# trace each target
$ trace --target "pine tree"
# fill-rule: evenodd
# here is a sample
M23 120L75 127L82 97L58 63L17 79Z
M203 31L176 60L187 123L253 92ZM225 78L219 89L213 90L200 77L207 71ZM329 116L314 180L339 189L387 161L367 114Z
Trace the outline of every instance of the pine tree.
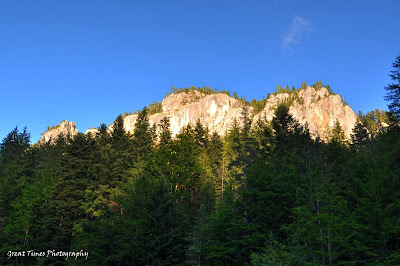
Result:
M70 249L76 235L82 231L82 223L90 212L87 212L89 205L93 199L90 191L97 179L98 152L96 140L88 137L81 133L78 133L66 148L62 166L62 173L49 202L41 205L40 210L42 214L40 222L45 230L39 232L38 238L40 241L37 248L44 250L50 249L69 250ZM47 263L60 263L61 258L49 258L46 259Z
M168 185L161 179L151 190L147 200L144 202L141 217L139 231L140 243L137 244L141 256L135 255L144 261L135 264L165 265L178 264L182 263L185 257L184 255L185 247L187 244L184 236L186 231L181 227L185 225L183 218L183 213L172 194L169 192ZM139 191L134 193L141 193Z
M252 129L252 134L254 139L255 145L255 152L258 157L266 159L271 151L272 147L272 131L270 127L270 123L268 121L264 120L258 120L255 124L253 131Z
M130 134L127 133L124 128L124 121L121 115L119 115L113 124L111 137L109 143L111 145L105 145L103 149L103 160L110 166L107 167L108 175L108 184L110 188L117 188L120 183L126 178L127 174L132 167L136 156L134 146L135 146L131 139Z
M282 87L281 85L277 85L276 88L276 92L279 93L284 93L285 91Z
M150 125L148 119L148 110L145 106L142 111L139 112L137 122L136 120L134 135L134 146L136 161L145 161L151 152L153 145L153 140Z
M206 129L205 129L200 121L200 119L198 119L195 126L194 131L194 136L196 143L199 147L200 148L205 148L207 144L208 140L208 133Z
M237 158L237 162L242 168L243 174L241 182L244 187L246 187L247 181L247 177L248 171L251 165L255 158L254 149L255 145L254 140L251 135L251 120L248 107L244 106L242 110L243 127L240 134L239 151L238 150L239 157Z
M351 148L357 151L364 145L369 141L369 134L367 130L364 126L360 121L357 121L353 129L353 134L351 134L351 142L350 146L353 147Z
M319 89L323 87L324 86L321 81L317 81L316 83L311 86L315 88L315 89Z
M101 124L98 128L100 135L102 136L106 134L107 134L107 132L108 128L106 124L102 123Z
M399 119L400 115L400 54L396 59L393 65L394 70L391 71L392 74L389 75L394 82L394 83L388 85L385 89L388 91L386 96L385 97L385 101L386 99L389 103L388 107L390 111Z
M170 123L168 118L166 117L164 117L161 121L160 126L159 147L163 147L170 143L171 139Z
M229 180L235 188L239 185L236 181L235 176L240 175L242 170L239 165L236 164L237 158L239 157L240 133L240 127L238 122L235 118L232 124L231 128L228 133L225 137L224 154L223 161L224 159L224 164L222 168L224 171L224 165L226 165L228 170L229 178L224 178L225 182Z
M332 129L330 138L330 142L336 143L340 145L346 145L347 143L347 141L343 130L338 120L337 119L334 126Z
M121 114L116 119L113 124L111 136L112 138L112 142L113 146L118 149L123 147L126 143L127 137L128 139L127 134L124 128L124 120Z
M305 89L308 85L307 84L304 80L301 85L301 89Z
M274 130L275 134L275 142L278 143L288 143L289 137L289 136L294 134L294 133L298 134L298 133L302 132L302 128L289 112L289 107L283 104L280 104L277 108L275 112L275 114L272 120L272 126ZM283 149L286 147L282 146L281 148Z
M206 239L206 244L204 245L205 257L205 264L212 265L244 265L246 259L243 253L245 247L243 246L242 239L244 230L243 219L241 210L237 208L237 202L235 201L236 195L235 191L233 190L231 186L227 186L224 192L221 200L218 204L215 213L209 217L209 222L206 227L207 236Z
M187 260L185 264L194 265L203 265L204 248L206 235L206 230L205 230L207 219L207 211L205 205L201 204L198 210L197 216L195 220L195 223L192 229L189 237L190 245L186 253Z
M224 174L225 171L223 153L223 144L220 136L215 132L213 132L208 143L208 148L207 146L206 152L208 157L209 165L211 168L212 182L216 191L217 197L221 196L223 191L225 178Z
M32 152L29 148L30 135L25 128L20 133L17 127L5 137L0 145L0 229L2 225L2 221L7 215L10 208L10 204L14 199L20 195L22 189L26 184L29 178L33 176L34 170Z

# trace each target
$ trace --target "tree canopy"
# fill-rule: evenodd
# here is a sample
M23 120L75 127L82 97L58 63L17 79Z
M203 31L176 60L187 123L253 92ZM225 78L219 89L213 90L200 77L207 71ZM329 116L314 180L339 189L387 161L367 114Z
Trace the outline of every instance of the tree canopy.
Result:
M77 264L82 265L305 265L396 265L400 263L400 133L392 123L384 130L378 130L377 121L384 121L384 114L378 111L361 116L354 129L351 140L347 140L338 120L332 129L331 141L327 143L310 137L307 127L302 127L290 113L287 104L278 105L272 121L252 121L247 105L243 105L240 119L234 121L226 135L221 136L205 127L198 121L195 125L187 124L176 136L172 136L168 119L164 118L155 128L149 125L149 108L139 111L134 133L125 132L123 116L116 117L110 133L102 123L96 136L79 134L70 139L60 136L56 142L31 146L27 130L13 129L0 144L0 254L0 264L45 265ZM87 260L50 256L12 256L9 260L5 254L10 251L34 250L40 252L53 250L90 252Z

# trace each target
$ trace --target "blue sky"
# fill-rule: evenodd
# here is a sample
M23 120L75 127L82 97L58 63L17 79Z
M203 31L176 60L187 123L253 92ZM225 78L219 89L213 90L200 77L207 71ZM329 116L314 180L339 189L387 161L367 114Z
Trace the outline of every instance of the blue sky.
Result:
M389 74L393 62L400 52L400 23L398 19L400 0L367 1L307 1L283 0L247 1L81 1L5 1L0 1L0 139L4 138L15 126L27 127L32 137L31 141L36 142L47 127L65 120L74 121L79 131L85 132L87 128L111 123L120 113L134 111L154 101L160 101L171 87L205 86L235 92L240 96L259 99L274 91L277 84L300 87L302 81L312 84L319 80L330 85L335 92L343 96L356 113L360 110L366 112L377 108L386 109L387 104L382 97L386 94L384 88L390 81Z

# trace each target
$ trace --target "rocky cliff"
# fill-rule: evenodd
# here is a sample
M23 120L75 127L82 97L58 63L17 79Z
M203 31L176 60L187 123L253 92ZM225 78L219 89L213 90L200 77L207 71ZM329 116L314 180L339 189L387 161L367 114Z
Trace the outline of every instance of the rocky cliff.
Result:
M338 120L347 138L350 138L353 128L357 120L357 116L354 112L342 99L339 95L330 94L326 88L317 89L310 87L308 87L294 94L284 93L273 95L268 99L263 111L259 114L255 115L253 121L257 121L259 119L264 117L268 120L272 120L276 106L283 102L291 102L289 111L298 122L304 126L307 122L311 136L316 137L318 136L322 139L327 140L336 121Z
M303 126L307 123L311 134L314 138L318 136L323 139L328 139L332 128L338 120L348 139L357 120L357 116L351 108L343 102L342 98L338 95L330 94L326 88L316 89L309 87L296 93L281 93L272 95L268 98L264 108L259 114L254 114L253 123L260 119L272 120L276 107L281 103L290 102L290 107L289 111ZM169 117L173 135L177 134L181 128L189 123L195 124L198 118L202 124L210 129L210 132L216 131L219 135L224 135L230 128L234 119L241 121L243 103L225 94L219 94L205 95L197 91L187 93L171 94L162 101L162 112L157 114L151 115L149 119L151 125L158 124L164 116ZM137 115L127 115L124 120L125 129L130 132L134 131ZM250 106L250 115L254 111Z
M276 93L268 97L264 108L260 113L256 114L253 112L253 108L249 107L249 111L254 123L259 119L271 120L274 114L275 109L280 103L284 102L290 105L290 113L303 125L307 124L311 134L314 138L318 136L325 140L329 138L330 132L336 121L339 121L348 139L357 120L357 116L351 108L343 102L342 98L338 95L330 94L326 88L317 89L310 87L306 88L298 91L287 93ZM190 123L194 124L199 120L204 126L209 128L210 132L216 132L222 136L230 129L232 124L235 119L240 123L242 119L243 102L221 93L207 95L195 90L188 92L183 92L175 94L171 94L162 100L162 112L153 114L149 118L150 125L159 124L163 117L169 118L172 135L176 135L182 127ZM47 142L50 138L54 139L60 133L73 135L77 133L76 128L74 123L65 121L55 128L44 133L40 142ZM133 133L138 114L132 114L124 117L124 126L126 131ZM87 129L86 133L96 134L98 129ZM112 125L108 128L112 131Z
M78 133L77 129L76 128L76 124L73 122L66 121L62 121L59 125L55 126L52 127L42 134L41 138L39 141L40 144L46 143L50 141L50 142L54 142L58 137L61 133L64 136L70 135L72 137Z
M218 94L206 95L197 91L192 91L187 93L186 92L175 94L171 94L162 101L162 112L149 116L150 125L159 124L162 118L165 117L169 118L170 122L170 129L173 136L177 134L183 126L187 126L190 122L193 126L199 119L204 126L209 128L210 132L216 132L222 136L228 130L236 117L240 121L243 103L225 94ZM124 118L124 126L127 131L133 133L135 124L137 119L137 114L129 115Z

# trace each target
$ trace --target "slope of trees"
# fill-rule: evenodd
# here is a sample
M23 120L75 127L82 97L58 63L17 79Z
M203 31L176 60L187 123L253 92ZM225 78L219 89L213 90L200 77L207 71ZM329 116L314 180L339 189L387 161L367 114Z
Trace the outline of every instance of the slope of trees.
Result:
M253 264L296 265L317 264L327 265L361 262L367 265L383 265L400 263L400 204L400 137L394 124L370 137L361 123L356 126L349 146L343 139L340 124L336 125L331 142L325 143L311 139L306 129L302 128L288 112L288 106L282 105L277 108L273 122L259 121L254 128L244 108L242 128L237 122L224 138L211 133L199 123L185 127L175 138L171 137L168 119L163 119L158 137L154 137L148 121L148 109L140 110L135 133L131 136L124 131L122 116L117 117L111 136L103 130L94 138L79 134L72 139L59 138L56 144L30 147L28 131L15 129L3 140L0 151L1 205L0 233L1 252L30 250L43 251L50 249L69 251L82 249L90 253L88 260L79 259L79 264L102 264L169 265L173 264L206 265ZM2 257L0 264L64 264L72 262L62 257Z
M223 137L204 128L200 122L184 127L177 136L172 137L167 118L162 119L158 132L149 124L148 117L152 111L147 108L139 111L134 134L125 133L122 115L114 121L112 133L108 134L106 125L102 124L96 136L77 135L72 138L60 136L56 142L31 146L29 134L25 128L21 131L16 127L5 137L0 145L0 265L11 265L223 265L400 265L400 136L397 105L397 84L388 86L389 114L378 110L358 117L350 142L346 139L339 123L335 123L330 141L326 143L310 137L308 130L304 128L290 115L288 105L279 105L271 122L259 120L252 128L247 105L243 105L242 121L234 121L230 131ZM9 256L9 251L19 252L27 251L44 252L48 250L89 252L88 260L51 256ZM315 88L323 87L322 82L316 82ZM204 88L206 93L215 93L208 88ZM396 81L398 73L393 71L393 76ZM252 102L259 109L260 103ZM387 120L387 126L379 126Z

